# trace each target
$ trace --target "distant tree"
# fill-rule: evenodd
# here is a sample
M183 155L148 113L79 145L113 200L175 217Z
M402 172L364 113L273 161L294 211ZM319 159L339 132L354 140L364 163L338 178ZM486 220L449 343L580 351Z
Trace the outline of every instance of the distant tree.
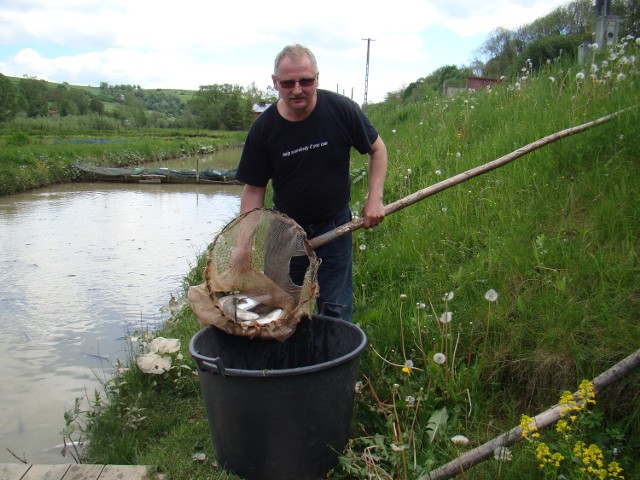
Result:
M146 114L146 111L143 100L139 98L134 95L126 96L125 104L126 118L132 120L133 124L137 127L143 127L147 125L149 120Z
M84 115L88 113L89 109L89 99L87 94L83 90L76 88L69 88L66 98L76 106L79 114Z
M25 76L19 80L18 88L20 96L21 105L28 117L46 116L48 113L48 99L49 95L47 82L26 76Z
M12 81L1 73L0 75L0 123L6 122L15 116L17 107L17 91Z
M220 113L222 123L226 128L227 130L234 131L239 131L246 128L248 115L247 114L246 103L242 101L241 92L235 91L228 95ZM243 104L246 107L243 109Z
M481 49L481 52L489 59L485 65L485 75L491 77L499 78L500 76L505 75L510 71L516 59L522 52L524 46L524 42L516 37L513 32L503 27L499 27L493 31Z
M96 114L101 115L105 114L105 108L104 104L100 99L96 97L92 97L90 101L89 102L89 111Z

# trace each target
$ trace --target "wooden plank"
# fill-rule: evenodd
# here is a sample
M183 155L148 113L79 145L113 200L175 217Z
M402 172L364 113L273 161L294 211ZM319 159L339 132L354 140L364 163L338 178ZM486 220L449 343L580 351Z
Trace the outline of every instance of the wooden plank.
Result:
M26 472L30 469L30 465L19 463L8 463L6 464L0 464L0 479L5 480L21 480Z
M61 480L70 467L70 464L58 464L56 465L31 465L31 467L28 471L22 478L22 480Z
M147 477L147 466L137 465L106 465L80 464L51 464L31 465L16 463L14 464L0 464L0 480L124 480L150 480L150 478L164 479L163 475Z
M94 480L98 479L104 467L103 465L75 464L77 465L71 465L69 469L62 479L63 480Z
M106 465L97 480L120 480L124 479L129 480L147 480L147 466L113 465Z

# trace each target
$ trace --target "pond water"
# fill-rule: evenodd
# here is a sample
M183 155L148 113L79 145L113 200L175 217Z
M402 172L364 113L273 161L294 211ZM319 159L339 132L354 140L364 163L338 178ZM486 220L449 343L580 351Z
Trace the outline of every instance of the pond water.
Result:
M143 328L155 328L170 316L166 308L171 297L182 295L182 280L218 231L238 213L242 186L97 183L62 184L0 199L0 357L4 360L0 374L0 463L18 463L17 456L31 463L73 463L73 458L61 456L65 411L73 407L74 399L98 389L117 359L126 358L126 333ZM231 169L237 167L240 151L235 149L199 158L199 168ZM194 158L157 165L179 170L196 167Z

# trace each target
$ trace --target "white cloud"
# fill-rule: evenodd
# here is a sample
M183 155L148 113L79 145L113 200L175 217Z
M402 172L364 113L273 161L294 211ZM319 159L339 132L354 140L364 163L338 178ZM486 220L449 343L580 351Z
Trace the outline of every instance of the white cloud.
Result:
M284 44L299 42L311 47L318 57L322 86L331 90L344 89L347 95L353 88L355 101L362 101L366 58L366 38L371 38L369 101L381 101L386 93L428 74L443 65L439 60L459 65L468 63L474 50L481 46L481 38L499 26L514 28L545 15L566 2L560 1L501 0L493 2L480 2L469 0L403 0L380 7L366 0L328 0L310 9L300 5L284 6L252 0L225 2L146 0L5 0L0 7L0 72L13 76L29 75L53 81L97 85L101 82L135 84L147 88L179 88L196 89L201 85L216 83L248 85L254 81L259 88L268 86L274 56ZM429 33L437 29L442 35L441 40L427 42Z

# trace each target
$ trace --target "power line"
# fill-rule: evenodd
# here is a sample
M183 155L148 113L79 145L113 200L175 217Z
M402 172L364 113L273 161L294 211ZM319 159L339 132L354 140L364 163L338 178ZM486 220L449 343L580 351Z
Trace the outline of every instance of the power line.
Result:
M368 87L369 65L370 46L370 42L375 40L376 39L366 38L361 39L367 41L367 49L366 66L365 81L364 96L364 100L363 107L366 107L367 103Z

